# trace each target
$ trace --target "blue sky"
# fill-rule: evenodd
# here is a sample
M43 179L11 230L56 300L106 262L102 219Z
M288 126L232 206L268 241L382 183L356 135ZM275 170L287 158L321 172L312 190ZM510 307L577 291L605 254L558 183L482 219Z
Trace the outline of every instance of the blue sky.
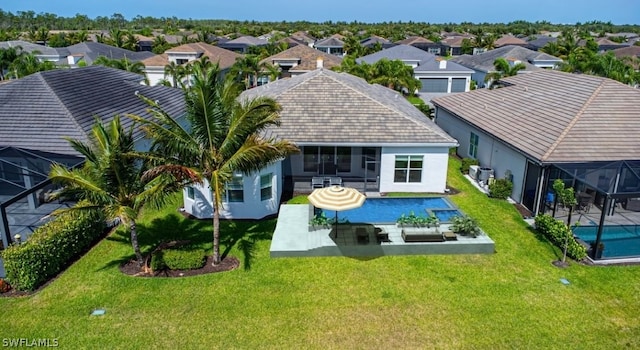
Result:
M232 0L228 1L212 0L83 0L79 1L63 0L3 0L0 9L14 13L18 11L33 11L37 13L53 13L59 16L71 17L78 13L94 18L98 16L110 16L117 12L129 20L137 15L159 17L171 17L201 19L218 19L272 21L288 21L305 20L314 22L335 21L345 21L350 22L356 20L361 22L408 21L438 23L482 22L495 23L507 23L515 20L538 21L546 20L552 23L572 24L595 20L620 24L640 24L640 0L543 0L529 1L507 0L402 0L297 0Z

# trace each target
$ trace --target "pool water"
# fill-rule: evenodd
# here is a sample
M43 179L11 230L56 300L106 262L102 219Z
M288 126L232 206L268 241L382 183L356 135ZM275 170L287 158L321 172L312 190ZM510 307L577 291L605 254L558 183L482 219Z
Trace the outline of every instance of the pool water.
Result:
M351 223L395 223L402 214L408 215L412 212L418 216L427 216L433 213L442 222L449 222L452 217L462 215L458 209L446 199L442 197L426 197L422 198L368 198L360 208L338 212L338 221L348 220ZM335 218L335 211L327 210L322 210L328 218Z
M640 256L640 227L636 225L608 225L603 227L601 241L604 245L604 250L601 258L619 258L636 256ZM595 243L597 232L597 226L579 226L573 229L574 235L589 244Z

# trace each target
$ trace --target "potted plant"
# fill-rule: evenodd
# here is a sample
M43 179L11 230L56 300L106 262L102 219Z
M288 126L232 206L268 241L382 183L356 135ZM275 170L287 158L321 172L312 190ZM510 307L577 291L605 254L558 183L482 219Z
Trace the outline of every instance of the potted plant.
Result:
M313 218L310 221L309 225L310 225L312 230L315 230L325 228L329 228L330 226L330 219L327 218L324 212L320 212L315 214Z
M475 219L468 216L454 216L452 220L451 230L456 233L465 236L476 237L480 235L481 231Z

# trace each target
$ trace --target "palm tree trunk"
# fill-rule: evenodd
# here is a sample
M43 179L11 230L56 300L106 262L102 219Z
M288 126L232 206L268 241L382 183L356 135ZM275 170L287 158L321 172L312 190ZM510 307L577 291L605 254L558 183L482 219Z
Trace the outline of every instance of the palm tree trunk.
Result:
M131 241L136 257L139 266L142 266L143 262L143 260L138 241L136 225L135 221L132 221L130 225L130 231Z
M216 204L214 209L213 222L213 265L218 265L220 262L220 250L219 246L220 236L220 222L219 211Z

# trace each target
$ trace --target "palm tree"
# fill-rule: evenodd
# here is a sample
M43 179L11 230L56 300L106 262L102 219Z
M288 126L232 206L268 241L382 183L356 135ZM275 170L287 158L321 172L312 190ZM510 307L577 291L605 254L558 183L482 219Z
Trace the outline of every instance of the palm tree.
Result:
M420 81L415 78L413 74L413 68L400 60L393 60L381 59L374 64L373 67L374 75L370 82L373 83L377 83L400 92L405 92L412 95L419 89L421 85Z
M513 76L517 74L521 70L526 69L526 66L521 62L516 63L512 65L504 58L497 58L494 62L495 71L488 73L485 77L485 82L489 82L490 89L494 87L494 83L505 77Z
M67 210L102 210L108 219L127 226L130 232L131 242L138 264L142 267L143 259L138 240L136 221L142 209L148 205L158 207L162 206L169 195L180 188L174 178L167 175L152 177L143 176L145 168L138 159L132 156L135 150L134 146L133 129L124 130L118 115L108 124L103 125L98 122L93 128L89 143L68 139L74 149L86 158L83 168L70 169L58 164L52 166L49 176L54 182L64 184L63 190L57 196L68 196L79 200L77 205Z
M231 75L236 75L242 78L245 83L246 90L247 89L257 86L258 75L259 75L261 71L261 67L259 57L255 55L245 55L245 56L237 58L235 63L231 68Z
M170 86L176 87L180 86L181 88L183 85L183 80L187 72L184 66L178 64L174 61L172 61L167 65L166 65L164 69L164 73L165 79L171 79L172 85Z
M16 47L0 48L0 80L4 80L6 78L5 71L9 69L9 67L13 62L17 60L19 56L23 53L21 46L14 46Z
M154 142L152 146L153 158L162 160L153 172L160 173L167 171L175 174L178 167L188 174L197 174L199 179L207 181L213 193L213 264L219 264L221 260L219 248L220 234L220 211L225 193L226 185L232 180L234 173L241 172L247 174L257 171L267 165L298 151L295 145L285 140L266 139L260 136L261 132L269 127L278 126L280 106L272 99L264 97L240 101L237 98L241 90L233 79L222 80L218 64L203 64L196 62L193 66L193 85L185 93L190 127L186 129L173 119L153 101L145 99L152 107L151 111L156 118L151 121L132 116L137 121L141 123L143 128Z

